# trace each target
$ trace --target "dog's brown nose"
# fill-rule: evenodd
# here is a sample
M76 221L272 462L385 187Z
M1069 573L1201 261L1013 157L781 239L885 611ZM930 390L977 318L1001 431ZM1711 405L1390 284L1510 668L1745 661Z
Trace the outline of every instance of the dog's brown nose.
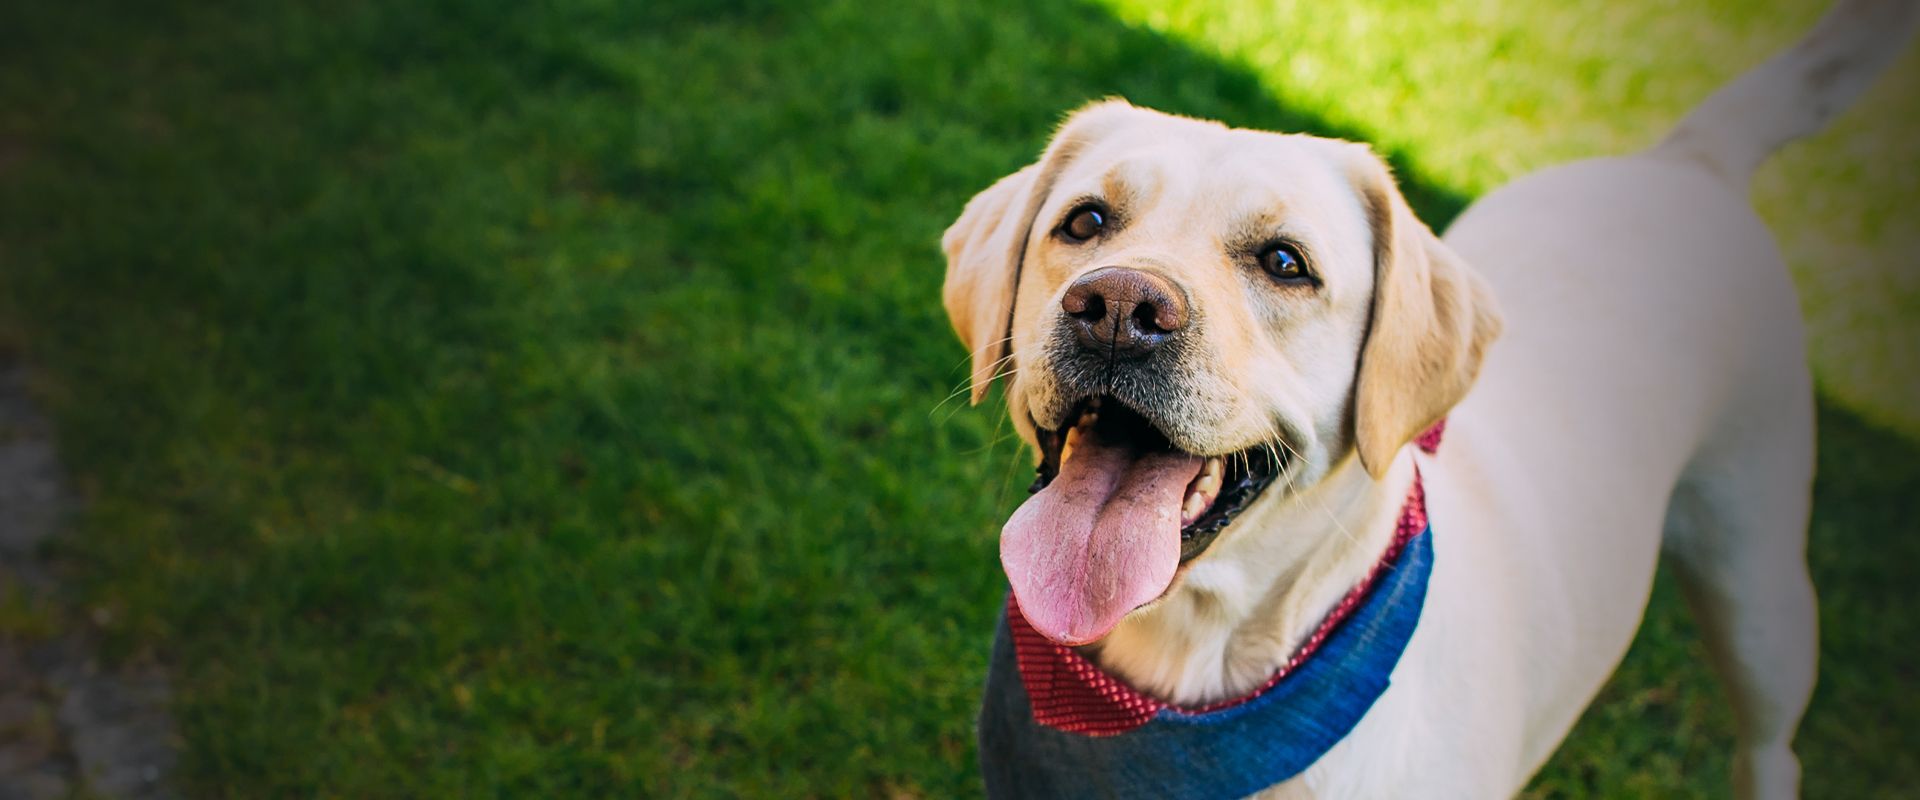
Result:
M1117 267L1105 267L1087 273L1070 285L1061 301L1062 310L1069 316L1070 324L1083 347L1120 356L1144 356L1189 323L1188 308L1182 293L1167 279L1141 270Z

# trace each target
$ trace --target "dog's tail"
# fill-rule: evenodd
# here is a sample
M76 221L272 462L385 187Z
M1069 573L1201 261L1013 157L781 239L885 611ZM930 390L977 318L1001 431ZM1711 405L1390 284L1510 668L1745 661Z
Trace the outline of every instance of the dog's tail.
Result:
M1839 0L1803 39L1714 93L1690 113L1653 151L1696 159L1744 186L1756 169L1776 150L1795 139L1817 132L1865 92L1879 74L1900 54L1920 20L1920 0Z

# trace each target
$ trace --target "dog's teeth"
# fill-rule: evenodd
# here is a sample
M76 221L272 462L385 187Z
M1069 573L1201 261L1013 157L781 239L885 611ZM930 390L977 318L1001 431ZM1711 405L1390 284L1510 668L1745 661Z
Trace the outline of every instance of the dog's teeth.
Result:
M1207 499L1201 494L1197 492L1188 496L1182 510L1182 525L1188 524L1197 519L1205 510L1207 506Z
M1201 497L1210 498L1217 494L1221 484L1221 476L1217 473L1208 473L1203 471L1193 484L1193 495Z
M1209 508L1218 495L1224 477L1224 461L1219 457L1210 457L1205 460L1199 474L1190 486L1182 506L1182 522L1183 526L1193 523Z

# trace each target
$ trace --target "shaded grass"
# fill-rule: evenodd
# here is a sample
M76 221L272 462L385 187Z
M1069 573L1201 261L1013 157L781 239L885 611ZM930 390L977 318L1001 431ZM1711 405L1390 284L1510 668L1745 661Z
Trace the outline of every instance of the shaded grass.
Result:
M964 364L939 309L937 235L973 191L1031 159L1059 112L1102 94L1243 125L1382 139L1425 217L1445 221L1498 174L1564 152L1510 130L1468 144L1421 129L1373 138L1375 109L1336 89L1304 89L1094 5L597 3L209 4L187 8L88 1L0 8L0 317L33 361L90 508L70 556L91 577L85 601L112 610L118 647L156 649L175 664L188 787L207 796L972 794L971 714L1002 589L993 533L1028 476L997 414L957 408ZM1539 784L1547 794L1716 791L1724 772L1726 719L1666 592L1622 676ZM1873 472L1857 490L1824 483L1817 534L1827 612L1879 602L1899 627L1913 617L1868 549L1821 541L1893 543L1914 461L1905 444L1830 413L1825 465ZM1809 785L1846 796L1913 783L1898 723L1867 734L1844 725L1904 673L1873 632L1840 623L1807 742ZM1594 77L1578 71L1537 80L1577 96ZM1550 109L1538 117L1588 119L1605 109ZM1891 703L1884 720L1911 720L1909 705ZM1300 45L1329 54L1346 38Z

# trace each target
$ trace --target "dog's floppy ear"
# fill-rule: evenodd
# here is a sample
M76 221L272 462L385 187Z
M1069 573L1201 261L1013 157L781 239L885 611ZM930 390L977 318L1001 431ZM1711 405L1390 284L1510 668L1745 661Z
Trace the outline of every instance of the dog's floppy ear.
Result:
M1007 340L1018 268L1031 227L1035 179L1042 167L1036 163L1003 178L970 200L958 220L947 229L941 242L949 263L943 288L943 302L956 332L972 353L971 400L976 404L984 397L1010 345Z
M1478 372L1487 346L1500 334L1502 324L1495 297L1482 278L1417 218L1396 186L1384 162L1364 148L1356 147L1352 175L1370 219L1374 248L1375 288L1367 335L1361 353L1354 394L1355 446L1363 466L1376 478L1383 476L1399 449L1442 417L1467 394Z
M1060 128L1039 161L1005 177L971 199L958 219L947 229L941 242L949 264L943 288L943 302L958 336L971 352L971 400L977 404L985 395L1009 354L1012 311L1025 251L1038 212L1058 174L1087 143L1137 110L1123 101L1111 100L1088 106L1072 114Z

